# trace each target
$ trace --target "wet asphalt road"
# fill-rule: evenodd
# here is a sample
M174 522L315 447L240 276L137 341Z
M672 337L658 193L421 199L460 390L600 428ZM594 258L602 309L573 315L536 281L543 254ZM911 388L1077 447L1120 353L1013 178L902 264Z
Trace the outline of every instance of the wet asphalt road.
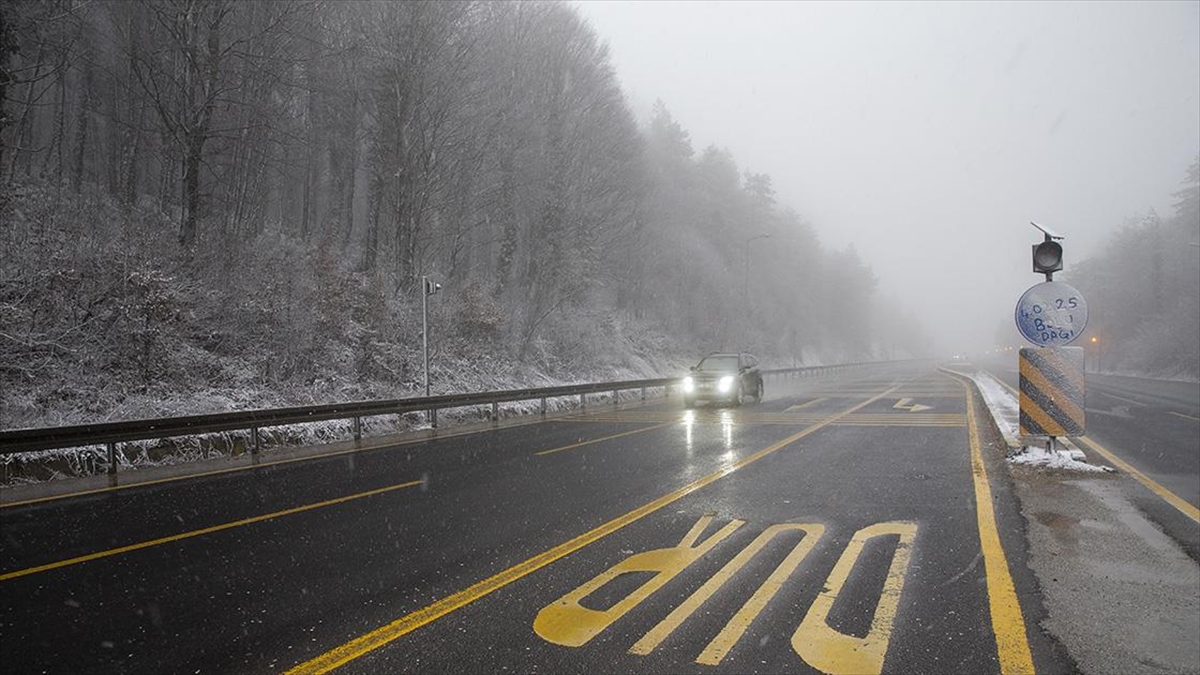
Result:
M821 378L767 381L767 400L735 409L683 410L677 399L641 406L588 409L587 414L350 454L0 509L0 640L5 672L269 672L339 666L339 672L868 672L993 673L1021 658L1019 641L1038 670L1064 672L1073 667L1038 627L1041 603L1024 562L1024 528L1000 462L1003 447L980 422L978 452L991 482L974 470L966 388L929 364L892 364L860 368ZM977 509L981 479L994 508ZM1014 601L1006 604L1005 583L1016 589Z

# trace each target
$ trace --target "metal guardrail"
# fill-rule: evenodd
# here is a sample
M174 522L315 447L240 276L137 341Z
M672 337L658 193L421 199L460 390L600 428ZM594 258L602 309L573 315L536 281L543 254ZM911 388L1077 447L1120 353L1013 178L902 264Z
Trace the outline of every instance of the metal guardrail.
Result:
M578 396L581 407L586 407L587 394L611 393L615 405L621 391L640 390L642 400L646 399L646 389L677 387L682 379L677 377L570 385L488 392L440 395L436 396L220 413L191 416L91 424L85 425L0 431L0 455L54 449L101 445L108 446L108 473L116 473L116 443L160 439L235 430L249 430L253 438L251 452L257 454L260 450L259 430L265 428L341 419L352 419L355 441L361 440L361 419L365 417L427 411L434 427L438 410L491 405L491 420L498 420L500 403L540 400L540 414L547 414L547 399ZM866 364L855 363L826 366L763 370L763 376L803 376L832 372Z

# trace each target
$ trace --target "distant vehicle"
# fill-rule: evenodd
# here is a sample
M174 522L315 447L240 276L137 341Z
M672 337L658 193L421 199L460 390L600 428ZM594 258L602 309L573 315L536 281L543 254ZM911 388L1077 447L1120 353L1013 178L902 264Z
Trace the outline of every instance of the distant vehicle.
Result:
M691 373L683 379L683 388L685 407L692 408L700 401L741 405L747 397L753 397L756 402L762 401L764 393L763 380L756 357L745 353L712 353L705 357L696 365L691 367Z

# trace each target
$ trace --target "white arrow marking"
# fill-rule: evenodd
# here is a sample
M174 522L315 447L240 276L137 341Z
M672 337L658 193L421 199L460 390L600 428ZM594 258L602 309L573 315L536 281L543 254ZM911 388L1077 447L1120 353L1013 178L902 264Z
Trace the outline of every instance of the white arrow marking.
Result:
M911 398L901 398L893 407L896 409L900 409L907 410L911 412L918 412L930 409L933 407L920 404L913 403Z

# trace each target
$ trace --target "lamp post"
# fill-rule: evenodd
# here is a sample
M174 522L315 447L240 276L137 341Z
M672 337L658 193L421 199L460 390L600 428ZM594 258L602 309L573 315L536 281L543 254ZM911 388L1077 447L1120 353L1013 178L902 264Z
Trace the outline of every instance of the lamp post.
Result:
M744 305L748 308L749 304L748 297L749 259L750 243L757 239L761 239L770 238L770 234L758 234L745 239L745 254L744 277Z

